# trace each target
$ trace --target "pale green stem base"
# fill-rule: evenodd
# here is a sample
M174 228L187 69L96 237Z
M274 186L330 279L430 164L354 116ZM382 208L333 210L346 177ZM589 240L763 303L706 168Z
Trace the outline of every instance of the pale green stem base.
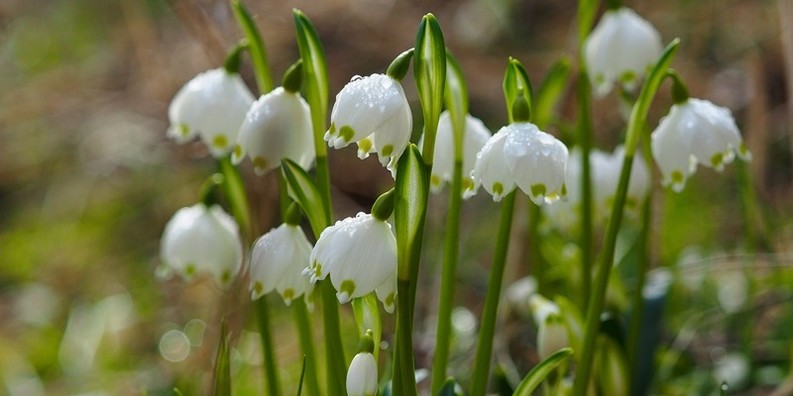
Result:
M277 370L278 366L276 360L274 350L274 345L270 329L269 308L264 297L255 301L257 312L257 317L259 325L259 330L261 338L263 358L266 381L266 386L270 395L280 395L281 388Z

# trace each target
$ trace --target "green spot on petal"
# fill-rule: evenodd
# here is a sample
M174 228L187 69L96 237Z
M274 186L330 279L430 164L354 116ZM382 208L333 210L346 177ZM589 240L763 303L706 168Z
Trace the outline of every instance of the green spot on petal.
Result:
M228 283L231 279L231 273L228 271L224 271L221 275L221 281L223 284Z
M180 124L178 127L178 131L181 136L184 137L188 136L189 134L189 128L187 124Z
M637 80L637 76L635 72L633 71L630 70L623 72L620 77L620 81L624 84L631 83Z
M215 147L220 148L226 148L228 144L228 141L225 135L215 135L212 140L211 144Z
M263 170L267 169L268 163L268 161L264 158L260 156L256 156L253 160L253 165L255 169L259 170Z
M395 302L395 293L390 293L386 298L384 302L387 306L392 306Z
M233 156L238 159L242 157L242 149L241 145L237 144L234 147L233 152Z
M682 184L684 180L684 178L683 173L678 170L676 170L671 173L671 179L674 184Z
M262 293L264 285L259 281L257 281L254 283L253 290L256 295L260 295Z
M371 150L372 146L372 142L369 138L365 138L361 140L358 143L359 150L360 150L367 153Z
M282 298L286 301L291 301L294 299L295 295L295 291L292 288L288 288L284 290L282 294Z
M540 196L544 196L546 194L547 190L546 186L543 184L535 184L530 187L531 193L532 196L536 197Z
M474 189L475 185L473 180L469 177L466 177L462 179L462 190L465 191L469 191Z
M189 263L185 265L184 272L186 276L191 277L196 274L196 268L195 264L191 263Z
M493 184L492 189L494 194L498 195L502 195L503 193L503 185L499 182L497 182Z
M341 293L346 293L347 295L352 296L354 291L355 291L356 286L354 281L352 280L344 280L341 285L339 289L340 294Z
M710 159L710 161L711 165L715 168L719 168L722 166L723 162L723 153L715 153Z
M339 136L342 137L345 142L350 142L353 138L355 134L354 130L349 126L344 125L346 126L341 127L340 131L339 132ZM333 133L330 134L333 135Z
M561 195L562 197L566 197L567 195L567 191L566 184L563 184L561 190Z
M335 123L331 123L329 128L328 133L331 137L332 136L336 134L336 127Z
M392 146L394 145L387 145L382 148L381 153L382 156L388 156L392 155L394 147Z
M440 186L442 183L442 179L437 175L432 175L430 181L433 186Z

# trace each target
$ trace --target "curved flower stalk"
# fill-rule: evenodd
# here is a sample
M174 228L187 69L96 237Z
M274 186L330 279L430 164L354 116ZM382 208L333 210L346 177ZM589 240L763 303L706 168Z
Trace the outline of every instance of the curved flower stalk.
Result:
M395 307L397 259L396 239L388 222L371 214L358 213L356 217L346 218L323 230L310 255L310 266L304 270L304 274L309 276L312 284L329 276L333 285L337 291L337 298L342 304L375 291L387 312L392 313Z
M276 289L286 304L290 305L293 300L305 294L310 296L313 286L302 273L308 265L312 247L300 227L295 224L283 223L283 224L260 237L254 244L251 255L250 270L250 288L252 299L256 299Z
M444 111L440 116L433 158L433 166L430 181L430 189L434 192L439 192L447 182L451 182L454 168L454 135L451 117L448 111ZM471 176L478 153L485 144L492 134L480 119L467 114L465 118L465 127L463 141L462 178L462 192L464 199L473 196L476 192L474 180ZM424 137L419 140L419 147L423 149Z
M539 130L536 125L528 122L517 122L501 128L497 133L490 138L477 155L473 175L476 185L474 192L481 184L493 197L494 201L498 201L518 187L538 205L555 202L566 195L565 178L565 170L569 154L566 146L553 136Z
M254 99L239 74L220 68L200 73L179 90L171 102L168 113L170 125L167 134L181 144L198 135L207 146L214 157L219 158L224 156L230 151L237 140L237 135L244 118Z
M412 129L412 114L403 89L399 81L390 76L382 74L374 74L366 77L355 76L337 95L331 114L331 126L324 136L329 145L337 149L342 148L353 142L357 142L359 158L364 159L371 153L377 153L381 163L394 174L397 161L409 142Z
M315 158L315 154L309 106L304 99L300 97L299 92L292 91L279 87L255 101L246 114L239 131L239 135L231 160L238 165L246 155L250 157L256 174L262 175L269 171L278 167L284 158L290 158L305 169L309 169Z
M606 11L584 44L584 55L588 70L590 80L594 88L596 96L601 97L609 93L615 84L620 84L628 90L633 90L642 77L661 55L663 47L660 35L652 25L629 8L622 7Z
M161 259L166 268L179 274L184 278L189 280L198 275L208 275L221 285L228 285L242 265L243 253L242 243L237 224L219 205L213 205L208 208L205 204L200 203L190 207L185 207L176 212L166 225L161 241Z
M652 134L652 147L653 155L663 175L662 184L671 186L678 193L684 188L687 178L695 172L698 164L720 171L733 160L736 152L743 160L750 160L751 156L743 141L730 111L707 100L689 98L672 106L667 116L663 118Z

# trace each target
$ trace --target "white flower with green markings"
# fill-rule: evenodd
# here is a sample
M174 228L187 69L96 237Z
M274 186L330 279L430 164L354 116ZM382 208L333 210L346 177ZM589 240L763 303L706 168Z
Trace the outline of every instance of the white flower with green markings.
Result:
M296 162L304 169L309 169L315 158L315 152L309 106L299 94L280 87L261 97L250 107L240 128L238 140L233 152L232 159L235 164L240 163L246 155L250 157L256 174L261 175L280 166L281 160L287 158Z
M331 114L331 126L324 136L329 145L337 149L345 147L351 143L358 142L358 156L363 159L371 153L377 153L381 163L394 173L397 161L408 144L412 130L412 114L403 89L399 81L385 74L375 74L365 77L355 76L337 95Z
M736 151L743 160L751 160L751 155L744 144L731 112L726 108L714 104L706 100L690 98L681 103L673 105L667 116L663 118L652 134L652 149L655 160L662 173L662 184L671 186L678 193L684 188L687 178L695 172L698 164L720 171L734 159Z
M439 192L446 183L452 181L455 160L454 155L454 132L451 117L448 111L444 111L440 116L433 155L433 165L430 183L430 187L433 192ZM474 180L470 175L474 168L477 154L485 144L492 134L481 120L470 115L466 115L463 141L462 172L463 176L462 191L464 197L468 198L476 193ZM424 139L423 134L418 145L423 148Z
M170 125L168 135L182 144L198 135L207 146L214 157L224 157L232 148L237 140L238 132L247 112L255 99L239 75L220 68L200 73L179 90L171 102L168 113Z
M323 230L310 255L310 266L303 273L309 275L312 284L329 276L333 285L337 291L337 299L343 304L353 299L375 292L387 312L393 312L396 294L397 251L396 239L389 223L370 214L358 213L356 217L346 218Z
M622 7L618 9L606 11L584 44L584 56L586 61L589 77L593 85L595 96L603 96L609 93L615 84L620 84L628 90L632 90L647 71L656 61L660 56L663 48L660 34L651 24L629 8Z
M489 139L477 155L473 175L477 188L481 184L493 197L494 201L499 201L517 187L523 191L538 205L553 203L566 195L565 179L568 150L564 144L550 134L540 131L536 125L528 122L519 122L503 127Z
M220 206L214 205L208 208L202 202L191 207L183 208L176 212L166 225L161 241L161 260L168 270L174 271L188 280L200 275L207 275L222 285L227 285L239 271L243 258L243 248L237 224Z
M260 237L254 244L251 254L250 269L250 288L252 299L256 299L275 290L280 294L286 304L290 305L292 301L305 293L309 294L313 287L307 277L303 276L303 270L308 267L312 247L301 228L294 224L283 223L283 224Z

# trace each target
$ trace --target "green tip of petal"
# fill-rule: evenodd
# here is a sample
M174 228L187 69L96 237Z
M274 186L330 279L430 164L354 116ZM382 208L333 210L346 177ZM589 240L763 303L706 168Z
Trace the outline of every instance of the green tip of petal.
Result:
M383 156L391 156L393 153L393 149L394 149L393 145L385 145L381 150L380 154Z
M282 296L282 297L285 301L290 302L295 298L295 293L294 289L290 288L288 288L283 291Z
M710 158L710 162L713 167L714 168L718 170L722 169L723 167L724 161L724 157L723 153L716 153Z
M339 293L341 294L345 294L349 296L352 296L355 290L356 286L354 281L349 279L343 281L339 289Z
M503 185L499 182L497 182L493 184L492 189L494 194L497 195L503 195L504 190Z
M231 275L230 271L226 270L227 271L223 271L221 275L221 282L224 284L228 283L231 279Z
M339 136L342 137L345 142L348 143L352 140L355 134L355 132L350 126L344 125L339 131ZM333 135L333 132L331 132L331 135ZM334 127L332 124L332 128Z
M252 160L254 168L257 170L263 171L263 170L267 169L268 165L268 161L264 158L260 156L257 156Z
M259 281L255 281L253 288L254 295L257 296L261 295L263 291L264 287L262 283Z
M228 143L228 139L223 135L215 135L212 140L211 143L214 147L223 149L227 147Z
M535 184L530 187L531 195L534 197L545 196L547 191L546 185L542 184Z
M196 268L195 264L191 263L187 263L189 264L186 264L184 269L184 273L187 277L191 277L194 276L196 272Z

